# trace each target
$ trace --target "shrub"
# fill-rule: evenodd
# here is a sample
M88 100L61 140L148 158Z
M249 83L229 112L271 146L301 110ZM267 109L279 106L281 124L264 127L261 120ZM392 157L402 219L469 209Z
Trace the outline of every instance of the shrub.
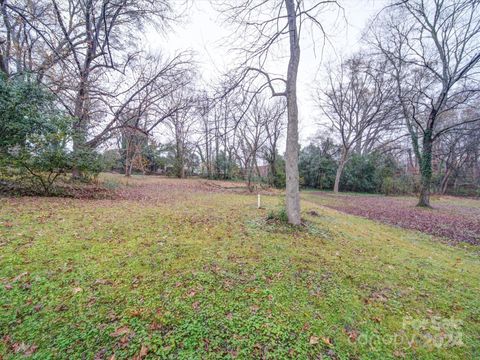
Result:
M68 170L71 166L71 156L67 148L67 144L70 138L72 125L71 118L64 116L53 106L53 97L46 91L34 83L24 79L9 80L2 78L0 82L0 163L2 169L2 175L11 178L15 181L28 181L33 188L45 193L50 193L52 186L57 178Z
M275 210L271 210L268 214L267 216L267 220L273 221L277 221L283 223L288 223L288 217L285 206Z
M102 156L94 150L87 148L78 150L72 154L71 166L76 168L81 175L80 180L85 182L89 182L98 176L98 175L104 168L104 164Z
M371 155L365 155L352 154L352 155L346 165L341 178L341 190L347 191L373 193L377 191L381 185L381 179L377 170L377 159Z
M78 151L72 154L68 146L72 139L73 131L73 119L60 111L56 107L53 95L35 82L30 80L27 74L21 77L9 79L0 76L0 175L18 183L25 185L29 183L33 190L49 194L57 178L71 170L74 165L83 174L85 179L90 180L102 170L102 164L97 153L89 149Z
M402 174L403 175L398 175L387 177L382 182L381 192L386 195L403 195L415 193L418 190L419 186L418 180L414 176L410 175Z
M285 162L284 158L277 154L277 158L275 164L275 174L276 175L272 176L271 183L272 186L279 189L284 189L286 186Z
M334 185L337 165L335 161L331 155L320 147L314 145L310 145L301 150L299 158L299 170L301 181L301 185L303 186L322 189L332 189Z

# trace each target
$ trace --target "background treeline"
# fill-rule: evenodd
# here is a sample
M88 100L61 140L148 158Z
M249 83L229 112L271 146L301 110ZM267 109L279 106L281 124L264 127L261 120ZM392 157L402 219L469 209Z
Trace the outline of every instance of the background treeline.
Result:
M147 1L6 0L1 2L0 36L0 185L4 188L29 187L38 192L51 193L68 184L91 180L101 171L117 171L129 176L133 173L160 174L179 177L200 176L213 179L244 180L251 190L260 185L285 187L286 99L268 93L273 81L282 82L261 69L235 68L220 77L217 83L204 84L198 74L193 54L186 52L169 55L144 51L141 34L150 25L165 32L176 17L177 10L169 0ZM474 195L480 194L480 89L478 77L480 20L478 3L465 0L431 2L411 1L394 5L382 12L364 32L362 49L322 68L323 77L314 88L316 112L308 115L309 120L317 125L318 131L299 152L300 186L326 190L397 194L420 192L420 205L429 206L429 192Z

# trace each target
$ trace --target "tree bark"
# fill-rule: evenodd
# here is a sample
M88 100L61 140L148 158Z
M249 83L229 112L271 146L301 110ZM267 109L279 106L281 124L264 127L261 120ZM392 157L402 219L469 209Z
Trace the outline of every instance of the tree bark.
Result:
M73 145L73 152L82 156L83 156L82 152L88 149L86 145L87 139L88 119L87 100L89 97L89 85L92 66L96 50L96 44L94 40L93 29L94 26L92 17L93 1L89 0L85 4L85 29L87 44L85 58L79 70L79 80L77 92L75 97L74 118L73 131L74 129L74 135L72 139ZM82 174L75 163L72 170L72 178L77 179L82 178Z
M420 166L421 178L421 189L419 199L417 206L422 207L431 207L430 202L430 194L432 174L432 133L431 129L426 129L423 136L423 146Z
M301 223L300 210L299 176L298 163L299 152L298 135L298 119L297 88L297 79L300 57L300 50L296 18L295 0L285 0L285 3L288 15L288 19L290 46L290 58L288 68L286 89L288 120L286 146L286 208L289 224L299 225Z
M347 155L347 150L343 149L342 148L342 153L338 168L337 168L335 181L334 186L334 193L338 193L339 191L339 186L341 178L341 176L343 173L344 168L346 163Z
M185 168L184 170L185 161L184 140L184 136L182 126L179 122L179 116L177 112L175 123L175 130L176 152L176 176L179 178L185 178Z
M444 176L441 183L441 194L444 196L448 188L448 185L451 173L451 169L452 168L448 167Z

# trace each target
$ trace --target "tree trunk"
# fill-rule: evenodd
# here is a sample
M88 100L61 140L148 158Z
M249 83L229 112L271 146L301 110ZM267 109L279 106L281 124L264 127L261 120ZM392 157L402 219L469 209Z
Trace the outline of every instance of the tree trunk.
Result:
M74 113L73 134L72 138L73 152L76 156L83 156L82 152L86 151L85 150L87 138L87 115L88 113L86 108L87 102L86 103L87 93L87 86L90 72L86 71L81 74L75 99ZM73 163L72 178L77 179L81 178L83 175L76 164L78 160Z
M127 177L131 177L132 172L132 168L131 164L127 164L125 170L125 176Z
M448 166L445 174L442 180L441 185L441 194L444 196L448 188L448 185L451 173L451 168L449 167Z
M346 162L348 152L344 149L342 149L342 153L338 168L337 168L335 181L334 186L334 193L338 193L339 191L339 186L341 178Z
M288 68L286 89L288 120L286 146L286 208L289 224L299 225L301 223L300 210L299 176L298 163L299 152L298 133L298 119L297 88L297 79L300 57L300 50L296 19L296 9L294 0L285 0L285 3L288 15L288 19L290 46L290 58Z
M421 178L421 189L419 199L417 206L422 207L431 207L430 202L430 194L432 174L432 131L428 129L424 131L423 142L423 146L420 166Z
M184 167L185 163L184 158L185 160L184 147L182 141L182 139L177 138L176 145L176 168L177 166L176 172L176 176L179 178L184 178L185 176L185 171Z
M75 97L74 118L73 128L74 132L72 140L73 144L73 152L78 155L83 156L82 152L88 149L86 147L88 124L88 108L90 73L91 75L92 65L96 51L96 44L93 37L93 31L92 26L94 26L92 17L93 1L91 0L87 0L85 4L85 28L87 43L87 47L85 56L79 75L78 89ZM72 172L72 178L77 179L82 178L82 174L74 162Z
M276 146L270 160L270 165L269 184L270 186L275 187L276 185L275 181L276 179L277 174L276 167Z
M126 137L125 144L125 155L124 174L128 178L131 174L130 170L129 172L130 166L130 149L131 151L130 145L131 147L130 140L127 138Z

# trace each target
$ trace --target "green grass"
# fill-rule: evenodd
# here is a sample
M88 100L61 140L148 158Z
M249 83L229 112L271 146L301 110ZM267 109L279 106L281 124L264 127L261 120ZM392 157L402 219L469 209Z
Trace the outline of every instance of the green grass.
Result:
M263 197L264 209L256 209L256 196L225 194L193 194L186 200L173 201L163 205L126 201L42 199L0 199L0 338L0 359L23 358L21 351L13 352L12 343L38 346L32 359L82 359L105 358L126 359L138 355L142 346L148 350L147 358L261 358L388 359L392 358L461 359L480 357L480 261L475 249L468 250L443 245L422 234L383 225L357 217L349 216L306 202L302 205L309 225L299 229L277 222L264 220L283 203L280 197ZM443 341L451 335L461 336L462 344ZM313 208L318 215L307 215ZM429 336L439 343L429 342Z

